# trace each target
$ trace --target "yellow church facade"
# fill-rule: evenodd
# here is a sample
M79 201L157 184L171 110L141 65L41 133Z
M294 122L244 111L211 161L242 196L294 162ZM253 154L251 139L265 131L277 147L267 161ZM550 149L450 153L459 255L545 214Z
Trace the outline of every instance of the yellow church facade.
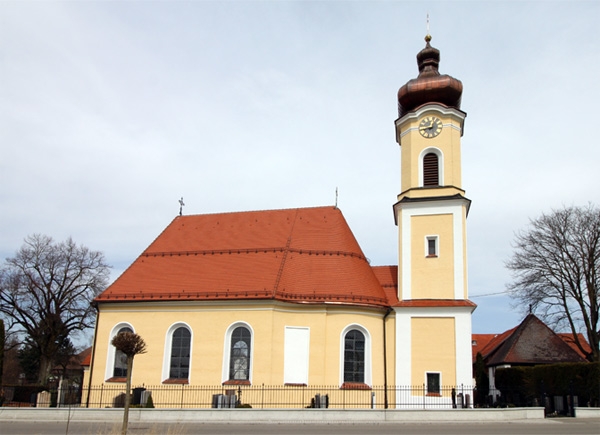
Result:
M436 398L436 406L452 406L451 386L469 394L473 384L471 362L471 315L476 306L468 300L466 222L470 204L461 183L461 140L466 114L460 110L461 82L438 72L439 54L426 37L426 47L417 56L420 76L406 83L398 92L399 116L396 122L396 138L400 148L401 191L393 207L398 233L398 265L372 267L338 207L323 207L177 216L120 277L95 300L98 313L91 360L86 375L83 402L92 407L98 402L91 395L104 385L112 391L124 386L126 371L123 358L110 342L121 331L137 332L147 343L147 353L135 357L131 384L156 387L153 396L163 387L221 386L223 390L248 389L266 385L295 389L323 386L342 392L355 391L371 397L371 405L399 407L422 403L424 397ZM245 402L252 406L253 396L245 394Z
M383 327L381 311L359 310L346 307L306 307L274 302L257 301L241 305L235 302L217 302L208 304L172 303L132 306L113 306L107 309L98 326L106 334L99 334L95 350L106 358L102 361L98 361L91 380L92 385L124 381L114 376L115 349L109 342L120 329L129 328L143 337L149 347L147 353L136 357L131 381L136 385L186 384L193 385L344 385L343 359L344 339L348 330L359 330L364 334L366 347L364 375L364 385L383 385L383 344L381 334L377 333ZM190 332L189 358L186 364L188 371L185 377L172 377L170 357L174 330L184 328ZM248 329L250 334L247 374L230 373L232 332L240 326Z

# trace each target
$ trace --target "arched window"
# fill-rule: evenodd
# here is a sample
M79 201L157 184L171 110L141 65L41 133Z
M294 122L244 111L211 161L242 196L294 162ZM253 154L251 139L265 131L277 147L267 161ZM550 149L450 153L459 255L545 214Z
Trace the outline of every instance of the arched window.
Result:
M242 326L238 326L231 332L229 367L229 380L249 380L250 368L251 344L251 334L248 328Z
M185 327L178 327L172 334L169 377L171 379L188 379L189 375L191 342L191 332Z
M428 152L423 158L423 186L439 186L439 158L437 154L433 152Z
M118 378L122 378L127 376L127 356L121 351L115 348L114 364L113 373L113 377ZM128 327L121 327L115 335L124 332L128 332L133 333L132 329Z
M365 383L365 336L360 330L352 329L346 333L344 340L344 382L361 383Z

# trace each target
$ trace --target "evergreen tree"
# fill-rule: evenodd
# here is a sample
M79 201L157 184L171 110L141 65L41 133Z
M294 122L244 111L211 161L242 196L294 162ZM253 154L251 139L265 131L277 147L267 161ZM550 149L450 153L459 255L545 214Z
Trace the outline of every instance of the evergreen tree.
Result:
M486 403L486 399L489 393L489 379L483 358L479 351L476 356L475 367L475 378L477 393L477 405L483 405Z

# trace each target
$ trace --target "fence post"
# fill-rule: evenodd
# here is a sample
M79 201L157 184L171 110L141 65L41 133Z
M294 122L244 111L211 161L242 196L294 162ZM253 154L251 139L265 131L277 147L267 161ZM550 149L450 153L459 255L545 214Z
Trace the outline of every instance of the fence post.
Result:
M545 407L544 408L544 415L546 415L547 414L546 401L545 384L543 378L541 381L541 406Z
M104 385L105 384L101 384L100 394L99 407L102 408L103 389Z
M574 401L573 384L573 380L569 380L569 398L568 402L569 406L569 415L570 417L574 417Z

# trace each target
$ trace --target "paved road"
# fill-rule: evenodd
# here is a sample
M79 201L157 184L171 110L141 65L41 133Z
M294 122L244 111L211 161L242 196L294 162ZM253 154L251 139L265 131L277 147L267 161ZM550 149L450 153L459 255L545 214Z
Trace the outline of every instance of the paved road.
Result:
M279 423L265 424L261 423L249 424L219 423L153 424L130 423L128 435L175 435L194 434L227 435L231 434L270 435L361 435L366 434L389 435L408 434L423 435L432 434L455 435L567 435L600 435L600 419L580 419L558 418L535 421L494 422L488 423L459 422L433 423L391 423L357 424L353 423L323 424L287 424ZM86 434L97 435L120 434L121 424L109 423L70 423L68 433L65 422L40 422L0 421L0 434L5 435L37 434L44 435L69 435Z

